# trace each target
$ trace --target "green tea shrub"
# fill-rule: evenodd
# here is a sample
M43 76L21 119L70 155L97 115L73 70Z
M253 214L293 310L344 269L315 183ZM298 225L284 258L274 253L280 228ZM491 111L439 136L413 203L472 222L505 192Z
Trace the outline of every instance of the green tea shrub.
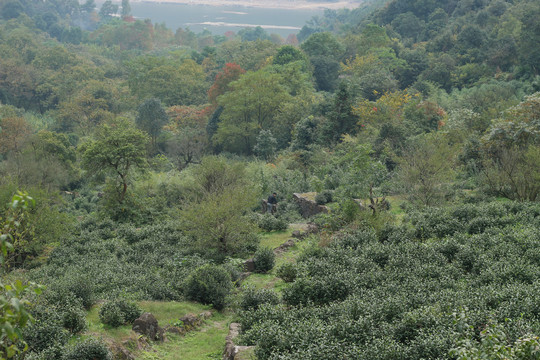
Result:
M456 323L455 315L465 310L471 331L467 340L471 347L480 348L489 343L478 345L482 330L493 320L505 323L505 344L511 346L519 339L533 339L540 329L540 306L537 300L540 296L540 256L537 251L540 241L538 204L495 203L491 204L462 205L441 209L427 208L410 214L401 226L384 226L379 230L350 230L336 233L326 247L308 247L297 259L298 272L296 280L283 289L283 305L262 304L239 315L243 333L241 338L244 345L257 345L256 356L260 359L335 359L337 354L360 360L411 359L454 359L450 349L465 350L459 345L463 326ZM470 223L481 224L470 234Z
M273 231L282 231L288 229L288 224L286 220L281 217L276 217L270 214L263 214L258 216L257 225L263 230L268 232Z
M240 304L241 309L246 311L249 310L253 310L259 308L262 304L266 304L275 305L279 303L279 297L274 291L267 289L258 289L258 290L253 287L244 287L242 297Z
M191 274L187 278L184 285L184 292L187 299L200 302L204 304L212 304L213 307L219 310L223 309L226 303L226 298L229 294L232 288L231 278L229 272L221 266L208 264L197 269Z
M41 318L25 328L23 332L23 337L28 345L29 349L35 352L41 352L55 345L62 345L66 344L69 338L69 333L62 325L62 320L58 314L49 314L49 316L42 316Z
M322 192L318 193L315 197L315 202L319 205L324 205L333 201L333 192L330 190L323 190Z
M119 300L110 301L104 304L101 308L99 312L99 317L102 323L109 325L113 327L117 327L122 325L131 323L141 315L142 311L135 303L128 301L124 299L117 299Z
M298 271L296 265L292 263L285 263L278 267L276 271L277 276L283 280L284 282L289 283L293 282L296 279Z
M77 334L83 331L87 328L86 315L85 311L81 307L74 305L69 305L63 308L63 314L62 318L63 322L63 327L67 329L72 334Z
M112 360L112 355L105 343L103 341L91 338L78 342L71 346L67 349L62 360Z
M120 308L113 302L109 302L104 304L101 308L99 312L99 317L101 322L108 325L112 327L119 327L125 323L124 315Z
M272 249L267 247L262 247L257 250L253 258L254 263L255 271L261 273L266 273L271 270L274 266L275 262L275 255Z

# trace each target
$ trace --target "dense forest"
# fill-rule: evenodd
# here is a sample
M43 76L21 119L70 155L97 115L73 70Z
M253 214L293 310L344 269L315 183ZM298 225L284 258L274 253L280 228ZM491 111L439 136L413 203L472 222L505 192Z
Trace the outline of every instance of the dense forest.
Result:
M93 0L81 4L74 0L0 0L0 325L0 359L50 360L143 359L221 359L228 323L241 323L240 344L252 347L249 357L259 359L540 359L540 2L533 0L397 0L365 2L359 9L328 10L285 39L258 27L218 35L175 29L132 17L129 0L116 4L106 0L98 9ZM210 310L213 320L204 320L204 332L215 335L217 348L189 352L190 338L170 333L168 344L133 336L131 325L143 312L154 311L173 328L189 329L175 309ZM325 210L305 220L294 193L308 198ZM272 248L307 226L288 254ZM278 204L276 213L263 213L261 200L276 192ZM245 260L254 261L254 274L246 273Z

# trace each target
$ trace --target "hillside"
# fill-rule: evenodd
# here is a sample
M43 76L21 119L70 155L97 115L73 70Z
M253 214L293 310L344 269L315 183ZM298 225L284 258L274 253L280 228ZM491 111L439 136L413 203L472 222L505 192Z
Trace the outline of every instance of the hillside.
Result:
M96 9L95 2L0 0L0 251L2 282L0 289L0 359L48 360L171 359L222 359L229 327L240 330L235 344L248 347L239 357L262 359L540 359L540 285L540 73L540 3L530 0L370 1L352 9L329 9L286 39L257 27L216 35L133 18L128 0L118 4L107 1Z

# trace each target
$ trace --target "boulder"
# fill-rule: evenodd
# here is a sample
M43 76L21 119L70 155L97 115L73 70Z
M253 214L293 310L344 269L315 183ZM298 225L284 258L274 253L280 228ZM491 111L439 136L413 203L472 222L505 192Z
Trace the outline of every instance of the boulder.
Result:
M201 321L196 315L192 314L188 314L179 319L182 323L185 330L189 331L193 329L198 326L201 322Z
M253 259L248 259L248 260L244 262L244 270L247 272L254 272L255 270L255 264Z
M273 250L276 255L284 252L288 251L291 246L292 248L295 244L295 240L294 239L290 239Z
M159 341L164 341L164 330L158 326L158 322L156 318L150 313L143 313L140 317L135 320L132 327L132 330L137 333L147 336L150 340Z
M298 206L299 206L301 215L305 218L308 218L312 216L316 215L320 213L327 213L328 209L326 206L317 204L315 201L308 198L307 194L293 193L293 197Z
M302 239L303 237L303 236L300 230L296 230L292 232L292 237L298 239Z
M113 346L108 346L111 351L114 360L135 360L135 358L131 352L121 345L115 344L111 345Z

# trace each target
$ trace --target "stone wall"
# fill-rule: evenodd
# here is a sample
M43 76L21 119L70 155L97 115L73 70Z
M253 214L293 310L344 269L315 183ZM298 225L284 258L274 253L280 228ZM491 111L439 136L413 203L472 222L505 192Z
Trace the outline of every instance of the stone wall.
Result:
M320 213L328 213L328 208L323 205L319 205L314 201L308 198L303 194L297 193L293 193L293 197L295 201L299 206L301 215L305 218L308 218L312 216L316 215Z

